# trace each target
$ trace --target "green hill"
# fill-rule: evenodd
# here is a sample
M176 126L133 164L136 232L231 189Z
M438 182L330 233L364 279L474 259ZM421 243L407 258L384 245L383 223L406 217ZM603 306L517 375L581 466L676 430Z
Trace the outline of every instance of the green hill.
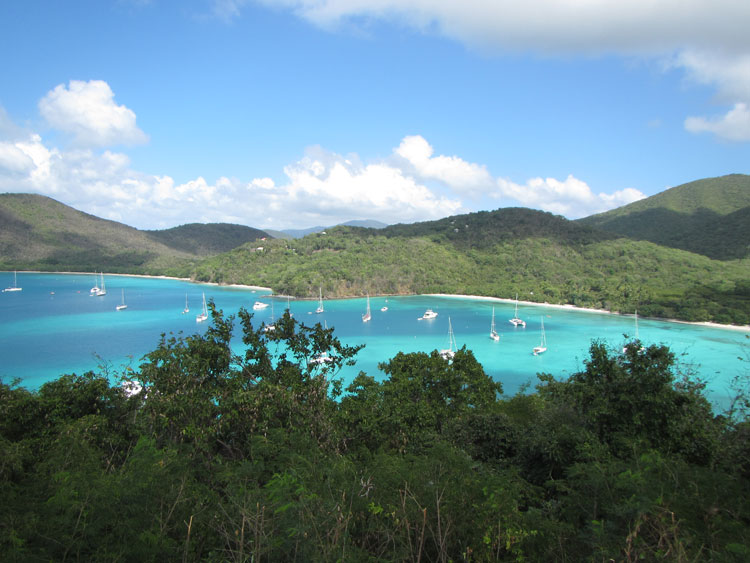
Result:
M299 239L266 241L261 251L248 244L200 263L193 274L197 280L267 286L281 293L314 299L320 286L326 298L386 294L437 293L468 294L510 298L519 292L522 299L630 312L637 309L642 315L728 323L750 324L750 283L747 279L749 261L720 262L703 256L650 243L622 238L550 214L526 209L501 209L411 225L396 225L380 230L340 227Z
M700 180L675 187L653 196L613 210L579 220L580 224L599 228L639 240L647 240L658 244L701 254L715 259L728 260L750 256L750 221L750 176L734 174L715 178Z
M74 209L46 196L30 194L0 194L0 269L27 269L73 271L99 271L187 276L197 260L203 257L230 249L233 243L240 244L264 232L233 225L189 225L165 231L142 231L114 221L105 220Z
M144 231L153 239L171 248L201 256L208 256L228 251L247 242L258 240L270 236L266 232L246 226L225 223L203 224L194 223L163 230Z

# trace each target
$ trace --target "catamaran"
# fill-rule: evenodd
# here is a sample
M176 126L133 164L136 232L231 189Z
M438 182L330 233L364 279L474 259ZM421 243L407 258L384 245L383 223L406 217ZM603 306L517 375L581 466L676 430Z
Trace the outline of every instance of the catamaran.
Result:
M124 289L122 289L122 300L121 304L116 306L116 310L118 311L123 310L127 308L127 305L125 304L124 295Z
M319 288L319 304L315 312L319 314L324 312L324 307L322 297L322 288Z
M17 286L17 273L18 272L14 271L14 281L13 286L3 289L2 292L9 292L22 291L22 288Z
M205 297L205 293L203 293L202 298L202 310L200 314L196 316L196 322L202 322L207 320L208 318L208 314L206 302Z
M95 285L91 288L90 292L90 296L102 296L106 295L106 291L105 284L103 276L103 271L101 274L101 284L96 286L96 276L95 279Z
M447 361L452 360L458 348L456 343L454 334L452 328L451 320L449 316L448 323L449 327L449 331L448 336L449 344L448 348L440 351L440 355Z
M533 355L538 355L547 351L547 344L543 318L542 316L541 321L541 341L539 346L533 348Z
M495 310L493 306L492 313L492 317L490 333L489 335L491 339L495 341L499 341L500 337L496 330L495 323Z
M515 326L520 326L525 327L526 325L525 321L518 317L518 294L516 294L515 310L514 317L508 321Z
M363 322L367 322L371 320L370 301L369 296L369 292L367 295L367 302L366 311L364 315L362 315L362 320Z

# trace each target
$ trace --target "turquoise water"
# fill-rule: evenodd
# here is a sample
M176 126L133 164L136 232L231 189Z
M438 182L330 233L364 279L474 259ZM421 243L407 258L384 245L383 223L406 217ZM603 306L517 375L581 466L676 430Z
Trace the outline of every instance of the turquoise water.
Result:
M107 296L91 297L88 292L95 282L94 275L18 273L18 285L23 291L0 293L0 375L6 383L19 376L23 386L33 389L65 373L82 373L105 365L114 376L126 365L138 366L143 355L156 347L161 334L204 332L208 323L197 324L194 317L200 310L202 292L227 314L236 313L243 306L250 310L257 299L273 304L273 312L277 317L287 306L286 298L269 299L266 290L203 285L177 280L105 275ZM581 369L592 339L602 339L620 350L627 334L633 337L635 328L633 317L530 305L519 305L519 316L527 322L526 328L516 328L507 321L513 316L513 304L476 299L430 296L371 298L372 319L368 324L361 321L366 305L364 299L325 300L325 313L314 314L318 300L290 302L295 319L309 325L325 321L345 344L365 344L355 367L340 373L349 382L360 370L379 378L383 376L376 366L399 352L429 351L448 347L448 321L450 317L457 344L471 349L488 374L502 382L506 394L514 394L523 384L535 382L538 371L564 377ZM638 321L640 339L646 344L667 344L677 355L681 369L707 380L710 400L721 409L731 394L729 382L737 375L750 373L750 365L739 360L750 344L744 336L749 332L642 319ZM537 357L530 352L540 341L543 317L549 351ZM489 339L489 332L493 305L500 342ZM271 320L272 306L255 314L257 322ZM7 287L13 284L13 273L0 273L0 286ZM434 320L417 320L429 307L439 314ZM128 309L116 312L123 289ZM190 312L182 314L187 294Z

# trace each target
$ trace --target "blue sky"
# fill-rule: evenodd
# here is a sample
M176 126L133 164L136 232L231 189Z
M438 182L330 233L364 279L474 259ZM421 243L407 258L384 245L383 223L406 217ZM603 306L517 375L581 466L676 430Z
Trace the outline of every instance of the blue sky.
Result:
M368 218L390 223L429 220L460 213L510 206L532 207L575 218L603 211L696 179L750 170L750 2L733 0L636 0L626 3L607 0L529 0L523 4L506 0L149 0L75 1L11 0L0 4L0 192L39 192L86 212L141 228L163 228L191 222L229 222L270 229L300 228Z

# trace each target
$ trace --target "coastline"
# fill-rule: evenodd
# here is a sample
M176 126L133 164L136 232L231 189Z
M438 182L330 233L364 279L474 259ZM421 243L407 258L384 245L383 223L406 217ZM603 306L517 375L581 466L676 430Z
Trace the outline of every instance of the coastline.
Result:
M676 319L653 317L643 317L639 316L640 319L674 323L737 331L740 332L750 332L750 325L729 325L704 321L687 321ZM635 316L630 314L615 312L604 309L600 309L580 307L568 304L559 304L543 303L518 300L519 305L532 306L536 306L567 310L573 310L581 312L627 316ZM452 294L427 294L439 297L487 301L512 304L516 303L516 299L511 299L483 296Z
M181 281L202 285L208 285L220 287L229 287L241 289L260 290L266 290L272 293L272 289L267 287L246 285L242 284L223 284L212 282L203 282L194 280L190 278L185 278L172 276L160 275L133 274L123 273L117 273L107 272L106 275L111 276L131 277L138 278L159 279ZM24 270L25 273L46 274L73 275L93 275L93 272L49 271Z
M171 276L138 274L112 273L106 275L183 281L197 284L244 289L255 291L264 290L274 296L272 288L240 284L223 284L212 282L201 282L190 279ZM750 325L730 325L704 321L686 321L677 319L653 317L638 317L642 319L722 329L743 332L750 332ZM581 312L627 316L633 316L627 313L614 312L604 309L600 309L580 307L568 304L560 304L542 303L523 300L518 300L519 305L530 306L537 306L565 310L573 310ZM515 304L515 299L473 295L432 293L422 295L460 299L466 299ZM25 270L26 273L76 275L92 275L92 272L58 272ZM355 299L360 297L353 296L348 298L342 297L336 299ZM294 298L301 300L311 300L315 298ZM280 293L277 297L283 297Z

